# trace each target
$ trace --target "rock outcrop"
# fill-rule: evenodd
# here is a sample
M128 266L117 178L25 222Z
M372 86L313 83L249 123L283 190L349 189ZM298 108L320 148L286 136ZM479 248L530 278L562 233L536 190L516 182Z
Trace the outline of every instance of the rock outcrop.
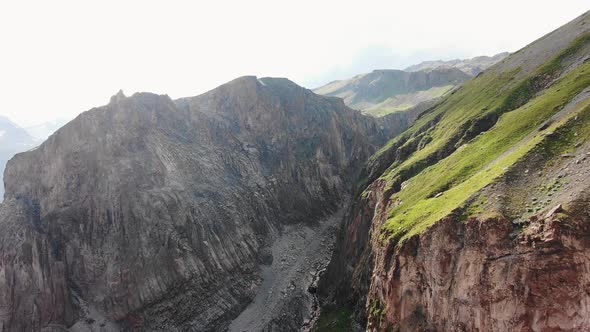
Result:
M95 330L121 329L210 331L224 329L252 299L260 279L258 264L273 259L269 254L270 239L287 224L312 223L334 211L351 187L360 167L379 145L398 130L346 107L341 100L318 96L285 79L242 77L198 97L171 100L168 96L142 93L127 97L120 93L113 97L108 105L87 111L59 130L37 149L16 155L8 164L6 172L6 200L0 207L0 331L33 331L74 327Z

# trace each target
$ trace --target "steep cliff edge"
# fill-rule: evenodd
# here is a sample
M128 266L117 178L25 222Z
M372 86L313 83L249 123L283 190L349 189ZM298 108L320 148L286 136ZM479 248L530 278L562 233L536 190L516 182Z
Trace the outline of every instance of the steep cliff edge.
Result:
M371 331L577 331L590 329L588 255L590 235L588 207L590 184L590 13L585 14L510 56L466 84L422 115L410 129L391 141L372 158L364 171L365 189L357 197L341 230L333 258L320 284L325 313L352 311L354 317Z
M172 100L167 96L142 93L127 97L121 92L112 98L109 104L86 112L59 130L37 149L16 155L8 164L5 174L6 200L0 207L0 331L84 329L100 330L223 330L253 298L261 279L259 264L272 262L271 244L287 224L302 223L312 226L321 218L334 212L349 191L359 168L373 152L399 129L348 108L338 99L318 96L285 79L243 77L197 97Z

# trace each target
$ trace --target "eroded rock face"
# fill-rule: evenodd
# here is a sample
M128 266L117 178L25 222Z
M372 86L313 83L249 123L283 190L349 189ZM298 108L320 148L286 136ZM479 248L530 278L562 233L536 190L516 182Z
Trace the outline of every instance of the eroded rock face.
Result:
M583 330L590 325L589 300L590 279L587 271L590 263L588 254L590 235L586 219L563 220L546 230L545 234L556 231L561 234L549 241L519 243L511 240L509 235L514 231L512 223L505 220L471 220L465 223L449 218L420 236L411 240L401 248L389 248L378 253L368 302L369 318L368 331L381 331L390 328L406 331L428 331L433 330L456 331L542 331Z
M340 100L320 97L284 79L245 77L231 82L201 96L173 101L169 97L143 93L128 98L121 94L114 96L108 105L84 113L60 130L36 150L18 155L9 162L6 173L6 202L0 206L0 331L15 331L67 327L82 319L91 324L116 324L123 329L166 330L222 330L250 301L260 280L257 270L258 262L271 259L260 252L285 223L311 222L335 209L343 193L348 191L360 166L375 149L397 130L348 108Z
M337 299L337 304L354 306L357 320L365 323L368 331L586 331L590 325L590 254L589 197L584 189L566 189L576 197L569 201L567 211L562 210L560 205L533 216L524 232L521 225L508 220L495 218L482 220L473 218L465 222L454 216L449 216L418 236L413 237L400 246L393 242L385 246L376 235L386 218L387 200L382 200L383 189L377 180L371 187L370 192L353 211L342 231L340 240L349 244L337 250L320 288L325 298Z

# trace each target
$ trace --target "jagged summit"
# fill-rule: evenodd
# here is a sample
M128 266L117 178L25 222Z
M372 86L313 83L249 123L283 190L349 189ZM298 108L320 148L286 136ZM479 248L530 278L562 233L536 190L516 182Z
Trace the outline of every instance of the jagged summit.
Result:
M126 97L122 89L120 89L117 93L110 98L110 103L113 104L121 101L126 98Z
M122 99L126 97L122 89L121 89L111 98L114 98L118 100Z

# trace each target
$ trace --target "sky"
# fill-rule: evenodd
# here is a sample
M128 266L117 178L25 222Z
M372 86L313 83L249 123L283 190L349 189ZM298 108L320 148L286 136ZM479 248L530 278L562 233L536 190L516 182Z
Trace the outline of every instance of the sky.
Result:
M121 88L128 95L140 91L167 94L173 98L197 95L237 77L245 75L286 77L308 88L376 69L401 69L424 60L463 58L517 50L589 10L589 0L466 0L346 1L342 0L250 1L152 1L148 0L54 1L0 0L0 113L23 127L57 119L69 119L93 107L103 105Z

